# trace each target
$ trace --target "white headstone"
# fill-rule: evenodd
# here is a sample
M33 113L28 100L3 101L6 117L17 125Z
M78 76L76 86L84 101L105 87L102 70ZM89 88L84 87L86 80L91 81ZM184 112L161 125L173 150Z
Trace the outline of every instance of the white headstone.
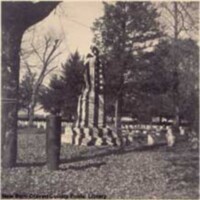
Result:
M73 132L72 134L72 129L68 127L66 127L64 132L65 133L61 135L61 143L67 143L72 144L72 138Z
M148 134L147 139L147 145L150 146L151 146L155 144L155 142L153 138L150 134Z
M185 131L183 127L181 125L179 128L180 132L180 135L183 135L181 136L185 135Z
M168 127L166 137L168 146L171 147L174 145L175 141L175 137L172 132L172 130L173 129L169 128Z

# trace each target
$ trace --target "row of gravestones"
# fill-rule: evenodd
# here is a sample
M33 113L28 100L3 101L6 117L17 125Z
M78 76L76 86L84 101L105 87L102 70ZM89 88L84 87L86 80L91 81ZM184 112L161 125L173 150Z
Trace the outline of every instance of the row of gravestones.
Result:
M187 139L188 135L187 127L184 127L180 126L178 131L176 132L178 133L174 133L171 126L165 126L159 125L161 126L155 125L144 125L138 126L138 125L132 129L130 129L130 127L125 126L123 130L122 128L122 134L123 134L128 137L129 137L130 142L132 140L134 140L134 138L142 138L140 137L146 138L146 144L150 146L155 144L158 143L165 142L169 145L167 146L173 146L175 143L175 141Z
M154 125L138 124L134 125L128 124L122 124L122 134L126 136L130 142L135 138L142 135L147 138L147 143L148 145L152 145L160 141L161 140L166 140L168 145L171 146L173 146L175 142L176 138L172 132L170 126L158 125ZM34 121L34 126L41 129L41 128L45 130L46 128L46 122L44 121ZM186 128L181 126L180 125L179 130L180 136L183 136L183 138L186 134ZM65 128L72 126L72 123L66 122L62 122L62 132L64 132ZM18 121L18 126L21 127L27 127L28 125L28 121Z
M146 140L147 145L151 146L157 143L164 142L166 142L170 147L175 145L174 144L177 142L184 141L188 141L188 143L191 149L196 150L198 150L199 146L199 135L196 131L192 130L185 126L179 126L179 128L176 132L172 130L172 126L154 126L156 125L150 126L146 125L139 128L137 128L131 129L126 126L122 131L124 135L126 135L130 138L131 135L133 135L133 138L138 138L139 136L143 136L143 138L145 137L147 141Z
M161 131L164 129L169 129L170 126L158 125L154 125L138 124L134 125L128 124L122 124L121 128L122 130L122 132L132 132L132 131L136 133L143 132L144 134L148 131L150 130L154 130L159 133ZM47 129L46 128L46 121L34 121L33 125L37 128ZM28 121L18 120L18 127L27 127L28 125ZM62 126L64 130L67 126L68 127L72 126L72 123L66 122L62 122ZM180 126L179 128L180 132L180 135L184 135L185 133L185 127Z
M72 132L71 127L65 127L64 131L62 132L64 133L61 141L64 143L82 145L80 144L84 137L84 145L87 145L87 141L89 141L93 136L95 140L96 139L95 145L101 145L101 140L98 140L102 138L107 141L105 142L109 145L116 145L115 142L113 144L112 138L115 138L117 142L117 145L119 145L119 139L122 140L122 143L128 145L132 143L135 143L146 144L150 146L155 144L162 143L167 143L169 147L174 145L175 141L178 141L187 139L188 131L187 132L187 127L184 127L180 126L178 132L174 133L171 126L146 125L123 125L121 129L121 133L120 136L116 134L115 128L114 127L110 127L111 130L113 130L112 133L108 134L106 130L102 129L102 130L104 134L101 137L98 133L98 130L90 130L90 128L84 128L83 130L79 130L75 129ZM95 132L92 135L88 132L93 131Z
M47 154L47 165L49 169L54 170L58 169L60 161L59 159L60 155L60 153L61 141L62 135L60 139L61 128L62 126L61 117L55 116L52 115L47 118L47 132L46 130L47 135L46 139L47 143L46 142ZM138 133L138 129L134 129L127 131L126 131L122 133L130 137L132 135L133 140L135 136L140 135L145 135L147 138L147 144L151 146L155 144L156 138L156 137L163 136L165 137L167 142L168 146L173 146L176 140L177 136L173 134L172 128L170 126L166 127L158 128L156 129L150 129L150 127L149 126L147 131L147 129L145 130L143 126ZM187 135L186 131L183 127L179 127L179 136L180 134L183 136ZM69 126L65 128L64 132L66 132L69 127ZM66 123L65 123L66 126L70 124ZM158 129L161 131L159 133Z
M47 126L46 123L46 121L34 121L33 126L39 129L41 129L45 130ZM28 121L22 120L18 120L18 126L19 128L23 128L28 127ZM62 129L64 129L66 127L72 126L72 123L66 122L62 122Z
M195 133L188 134L188 132L187 127L180 126L179 129L179 135L174 136L170 126L158 125L138 124L134 125L128 124L122 124L122 134L126 136L130 142L134 140L132 139L142 136L146 137L147 141L147 145L153 145L161 141L166 141L168 145L169 146L173 146L176 140L179 140L176 138L187 138L189 134L189 140L192 144L192 148L196 149L198 146L198 138L195 134ZM45 130L46 128L46 121L34 121L34 125L36 128ZM62 122L62 133L64 133L65 128L71 127L73 123L66 122ZM28 125L28 121L20 121L19 119L18 123L18 127L27 127Z
M44 129L45 131L46 127L46 121L34 121L33 126L39 129ZM28 121L22 120L18 120L18 126L19 128L23 128L28 127Z

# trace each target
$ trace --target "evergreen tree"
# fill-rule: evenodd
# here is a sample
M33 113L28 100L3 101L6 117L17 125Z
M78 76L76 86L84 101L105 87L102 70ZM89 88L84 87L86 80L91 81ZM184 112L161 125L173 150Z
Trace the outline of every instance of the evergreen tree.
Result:
M28 71L23 77L21 83L20 82L19 93L19 109L22 109L27 110L27 117L29 114L29 107L31 100L32 93L33 89L33 87L35 80L36 74L32 73L30 72L32 71Z
M139 52L143 51L149 47L149 41L152 41L160 36L159 25L157 21L158 14L156 10L150 2L117 2L114 4L104 3L104 14L102 18L97 19L94 25L93 29L94 33L94 43L100 48L104 55L107 60L107 66L109 66L106 70L107 77L106 80L107 90L107 94L113 94L112 99L115 98L116 125L119 129L120 125L120 119L122 111L122 101L124 96L123 91L124 91L125 75L137 65L134 62L135 55Z
M59 77L55 75L52 78L48 87L44 88L40 97L40 102L43 106L44 109L49 112L54 114L58 114L71 120L72 120L72 118L76 116L78 97L80 95L82 87L83 87L83 74L84 68L83 61L80 56L78 52L74 52L76 53L70 55L70 57L67 61L62 67L61 76Z
M41 90L41 95L39 96L39 100L42 105L44 109L45 110L53 114L60 114L61 112L62 106L64 102L63 89L63 84L60 80L57 75L53 75L53 77L52 77L48 87L43 87L42 92Z
M172 62L173 52L172 46L173 44L171 40L163 40L158 44L153 52L148 57L139 60L143 62L144 71L141 70L142 63L137 65L140 66L140 76L138 72L136 78L133 74L129 74L125 90L126 97L125 100L125 106L124 110L129 113L132 112L133 116L137 116L139 119L146 117L149 119L153 116L160 116L173 118L174 114L173 91L174 82ZM198 75L198 65L199 61L198 56L199 48L193 40L189 39L177 41L178 55L176 59L179 64L177 67L179 86L178 88L180 97L179 99L180 117L182 119L186 119L197 131L198 123L198 88L199 90L198 83L199 80Z

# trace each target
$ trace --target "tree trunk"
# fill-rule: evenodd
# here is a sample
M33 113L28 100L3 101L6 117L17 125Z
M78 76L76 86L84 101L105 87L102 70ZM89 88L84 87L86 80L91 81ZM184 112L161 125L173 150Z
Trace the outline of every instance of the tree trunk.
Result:
M27 111L27 115L29 118L30 109L28 106Z
M41 2L33 4L32 2L8 2L4 1L1 5L2 9L2 72L2 97L3 101L2 110L2 130L1 150L2 166L6 168L15 166L16 162L17 154L17 123L18 101L19 77L19 63L20 59L19 54L20 50L20 46L23 33L27 28L46 17L60 2Z
M36 93L37 92L33 91L31 99L30 107L29 114L29 127L33 127L34 117L34 111L36 103Z
M18 102L19 68L19 53L21 41L22 36L23 32L16 31L12 29L8 29L3 26L2 29L2 100L3 98L2 112L2 166L6 168L8 167L12 167L16 164L17 152L17 122Z
M29 119L28 125L29 127L33 127L34 117L34 107L35 107L31 102L30 106Z
M177 61L178 50L177 46L178 34L178 6L177 2L172 3L174 4L174 38L173 53L174 71L173 77L174 81L173 89L174 113L174 120L173 125L175 130L177 130L179 126L180 121L179 116L179 84L178 67L179 63Z
M179 106L177 105L175 105L175 113L174 122L174 126L179 127L180 122L179 111Z
M121 120L122 104L122 97L123 96L119 95L116 100L115 103L115 126L116 132L120 140L121 145L123 146L123 144L121 132Z

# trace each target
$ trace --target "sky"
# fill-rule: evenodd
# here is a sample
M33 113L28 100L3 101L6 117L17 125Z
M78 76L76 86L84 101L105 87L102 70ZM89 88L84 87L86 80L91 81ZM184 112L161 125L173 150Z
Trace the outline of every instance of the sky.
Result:
M22 44L21 48L26 50L31 48L31 42L37 47L41 45L44 40L44 37L50 37L54 39L62 39L62 42L59 51L63 53L56 58L55 62L58 68L53 72L59 74L60 70L61 63L65 63L70 54L75 52L76 50L83 56L88 54L90 47L92 43L93 34L90 28L91 28L95 20L103 15L103 6L102 1L66 1L59 4L54 11L51 12L49 16L26 31L23 37ZM29 63L33 65L38 65L39 61L37 55L34 55L28 59ZM20 78L22 78L23 74L26 72L26 68L21 67ZM161 15L165 17L163 21L166 22L168 16L164 16L163 11ZM41 69L37 67L31 69L37 72ZM49 77L45 78L45 83L49 84L48 83Z
M44 40L44 36L50 37L54 39L62 39L62 43L60 47L60 50L62 53L55 61L58 66L65 62L71 53L73 53L77 50L83 57L89 53L92 42L93 35L90 28L91 28L95 19L103 15L103 5L101 1L88 1L80 2L76 1L74 2L70 1L68 2L64 2L58 5L56 9L52 12L51 12L49 16L26 31L23 37L22 44L21 48L26 50L31 48L31 40L34 46L39 46ZM38 59L37 55L33 55L28 60L31 65L38 64ZM22 66L20 73L20 80L26 72L26 68ZM60 67L59 67L53 72L59 74ZM32 71L38 72L40 70L36 68L32 68ZM45 78L45 83L48 83L49 78Z
M76 2L66 3L66 2L61 5L66 15L60 17L63 23L63 28L66 34L66 38L68 45L70 51L75 51L77 48L80 52L80 53L84 54L88 53L90 45L91 45L92 37L93 37L92 32L90 29L95 19L98 18L103 15L103 6L101 2Z

